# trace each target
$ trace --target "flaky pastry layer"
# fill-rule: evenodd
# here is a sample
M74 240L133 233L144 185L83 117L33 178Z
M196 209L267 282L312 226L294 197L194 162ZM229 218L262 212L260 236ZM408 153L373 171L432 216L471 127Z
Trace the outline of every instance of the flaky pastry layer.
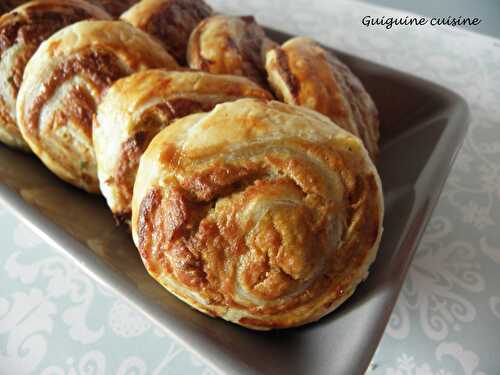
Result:
M130 221L132 193L140 158L154 136L176 119L193 113L210 111L216 104L236 100L243 97L254 97L264 99L270 99L272 95L250 80L243 77L186 71L146 70L117 81L107 92L98 108L93 137L98 167L98 174L101 190L118 222L126 222Z
M311 39L303 37L297 37L268 52L266 58L266 67L269 82L277 96L286 103L308 107L328 116L331 120L344 129L361 138L373 159L377 158L379 151L378 143L379 139L379 121L377 109L371 97L351 70L333 55Z
M362 142L356 137L337 126L326 117L308 109L272 101L252 99L242 99L219 105L209 113L191 115L178 120L160 132L152 141L141 159L133 194L132 227L134 241L150 274L173 294L200 311L254 329L264 330L297 326L317 320L335 309L353 293L357 285L367 276L369 267L376 255L382 234L383 200L380 178Z
M218 74L228 74L245 76L264 86L267 85L264 65L266 52L276 45L266 35L263 29L257 24L252 16L238 17L221 15L217 15L208 18L199 23L192 33L189 40L187 54L188 65L192 68Z
M188 41L191 33L198 24L212 13L212 9L202 0L143 0L137 4L121 16L122 20L126 21L139 28L151 35L161 42L168 52L182 65L186 65L186 53Z
M127 23L120 21L82 21L57 32L42 44L26 67L17 102L17 117L19 126L24 138L37 156L59 177L76 186L91 192L99 192L96 163L92 140L92 121L103 92L115 81L138 71L150 68L178 68L176 62L152 37Z
M0 141L11 146L30 152L29 146L24 140L18 128L16 118L16 101L26 65L41 43L57 31L73 23L86 19L110 19L109 15L100 8L85 1L75 0L40 0L30 2L0 17Z

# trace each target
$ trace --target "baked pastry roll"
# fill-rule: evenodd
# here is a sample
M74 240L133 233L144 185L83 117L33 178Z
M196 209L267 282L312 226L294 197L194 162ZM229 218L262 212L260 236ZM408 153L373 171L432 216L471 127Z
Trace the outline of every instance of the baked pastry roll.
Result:
M212 13L212 9L202 0L143 0L127 11L121 18L157 38L179 63L185 65L187 44L192 30L204 19Z
M190 37L188 45L187 56L188 63L191 68L218 74L229 74L245 76L262 85L267 86L265 70L265 55L276 44L265 36L264 30L257 24L252 16L237 17L217 15L208 18L203 21L195 28Z
M357 285L367 276L369 267L376 255L381 237L384 205L381 184L377 171L359 138L333 124L327 117L308 109L273 101L242 99L231 103L219 104L212 112L184 117L163 130L154 138L141 159L133 194L132 219L133 237L145 265L152 276L173 294L200 311L250 328L262 330L298 326L318 319L335 309L353 293Z
M14 147L29 151L29 147L23 139L16 122L16 100L25 67L31 57L42 42L58 30L68 25L87 18L104 19L109 19L109 15L100 8L86 2L78 0L43 0L41 1L33 1L20 7L0 17L0 141Z
M109 206L118 223L129 222L131 214L131 202L134 183L140 158L151 140L158 132L176 119L197 112L210 111L216 104L235 100L242 97L271 98L271 94L246 78L226 75L217 75L201 72L153 70L147 70L117 81L108 91L98 108L93 134L94 146L97 158L98 174L102 194L106 197Z
M115 81L139 70L162 67L177 68L176 62L163 48L147 34L122 21L82 21L59 31L41 45L27 65L17 101L17 119L23 136L35 154L43 161L46 166L62 179L76 186L91 192L99 192L96 163L92 141L92 123L96 108L104 91Z
M375 160L378 154L379 126L378 111L372 99L356 76L351 72L349 68L311 39L303 37L297 37L270 51L266 57L266 67L269 82L276 95L286 103L304 106L315 110L327 116L341 127L362 139L371 156Z

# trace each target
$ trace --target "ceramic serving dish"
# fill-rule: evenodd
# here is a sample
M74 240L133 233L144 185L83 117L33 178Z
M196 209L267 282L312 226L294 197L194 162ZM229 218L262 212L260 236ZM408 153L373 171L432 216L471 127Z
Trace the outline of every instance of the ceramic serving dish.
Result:
M197 352L216 368L229 374L361 374L366 369L384 331L419 240L438 198L455 156L464 138L469 120L467 105L459 96L434 84L349 55L338 54L361 79L374 98L381 115L381 154L378 166L382 179L385 198L385 229L379 253L369 277L343 306L319 322L301 328L263 333L253 331L200 314L175 298L149 277L127 231L116 227L103 199L80 191L57 179L34 157L0 146L0 200L53 245L71 258L85 271L110 288L191 349ZM291 36L268 29L273 40L284 41Z

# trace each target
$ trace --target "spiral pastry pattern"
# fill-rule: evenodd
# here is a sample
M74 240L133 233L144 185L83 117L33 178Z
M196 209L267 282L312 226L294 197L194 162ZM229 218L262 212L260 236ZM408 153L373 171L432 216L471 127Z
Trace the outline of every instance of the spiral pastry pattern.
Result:
M143 0L122 15L121 19L128 22L153 36L162 43L168 52L182 65L186 65L186 53L189 37L194 28L204 19L212 14L212 9L202 0Z
M134 189L132 212L132 230L135 243L150 274L172 293L200 311L250 328L263 330L296 326L317 320L332 311L350 296L356 287L366 276L378 249L382 231L383 205L381 183L375 168L361 140L337 126L326 117L308 109L272 101L241 99L234 102L217 105L210 113L191 115L178 120L160 132L152 141L141 160Z
M150 68L177 68L176 62L163 48L147 34L122 21L82 21L59 31L42 44L26 67L24 78L17 100L17 117L21 132L35 154L59 177L76 186L91 192L99 192L96 163L92 140L92 121L102 94L114 81L138 71Z
M218 74L229 74L245 76L264 86L267 86L265 67L265 55L276 44L266 37L264 30L257 24L252 16L237 17L217 15L204 19L193 31L189 40L187 54L188 63L191 68Z
M290 40L281 46L269 51L266 57L266 67L269 81L277 97L289 104L301 105L315 110L327 116L341 127L362 139L372 158L376 161L379 151L379 122L377 109L372 99L359 80L346 65L311 39L303 37L298 37Z
M251 81L243 77L184 71L146 70L117 81L108 91L99 106L93 133L93 137L98 167L98 174L101 190L118 223L130 222L132 193L140 158L153 137L162 129L178 118L194 113L210 111L216 104L235 100L244 97L252 97L264 99L270 99L272 95Z
M28 151L29 149L18 128L16 120L16 100L22 81L24 70L28 62L40 44L52 34L70 24L89 18L100 19L109 19L109 15L100 8L81 0L37 0L24 5L0 17L0 141L13 147Z

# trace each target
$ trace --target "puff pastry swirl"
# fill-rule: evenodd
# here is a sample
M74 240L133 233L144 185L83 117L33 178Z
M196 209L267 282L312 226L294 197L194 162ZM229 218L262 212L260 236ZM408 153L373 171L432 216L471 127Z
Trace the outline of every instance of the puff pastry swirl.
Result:
M257 24L252 16L237 17L217 15L205 19L193 31L189 40L187 54L188 63L191 68L218 74L229 74L245 76L262 85L267 86L264 63L266 54L275 44L266 35L263 29Z
M82 21L59 31L42 44L26 67L17 102L17 118L21 132L35 154L59 177L76 186L91 192L99 192L95 155L92 142L92 121L96 111L96 107L103 93L113 82L134 72L150 68L177 68L176 62L162 47L147 34L123 21Z
M68 25L87 18L104 19L109 19L109 15L100 8L81 0L37 0L24 5L0 17L0 141L14 147L29 151L29 147L23 139L16 122L16 101L25 66L40 44L51 35L60 29Z
M169 53L173 55L180 64L185 65L187 45L192 30L204 19L212 13L212 9L202 0L143 0L123 14L121 18L126 21L155 37L162 43Z
M362 142L356 137L337 126L324 116L308 109L271 101L242 99L231 103L220 104L208 114L197 114L182 118L160 132L152 141L141 160L134 189L132 213L132 230L135 243L150 274L168 290L198 310L255 329L263 330L296 326L317 320L333 310L349 297L365 277L378 249L382 229L383 207L381 184L378 174Z
M375 160L378 154L379 126L378 111L372 99L356 76L351 72L349 68L311 39L303 37L297 37L270 51L266 57L266 66L269 82L276 95L286 103L305 106L326 115L338 125L362 139L371 156Z
M246 78L226 75L217 75L201 72L153 70L146 70L117 81L108 91L98 108L93 134L101 191L118 222L128 222L130 218L133 187L140 158L151 140L158 132L176 119L197 112L210 111L216 104L235 100L242 97L271 98L271 94Z

